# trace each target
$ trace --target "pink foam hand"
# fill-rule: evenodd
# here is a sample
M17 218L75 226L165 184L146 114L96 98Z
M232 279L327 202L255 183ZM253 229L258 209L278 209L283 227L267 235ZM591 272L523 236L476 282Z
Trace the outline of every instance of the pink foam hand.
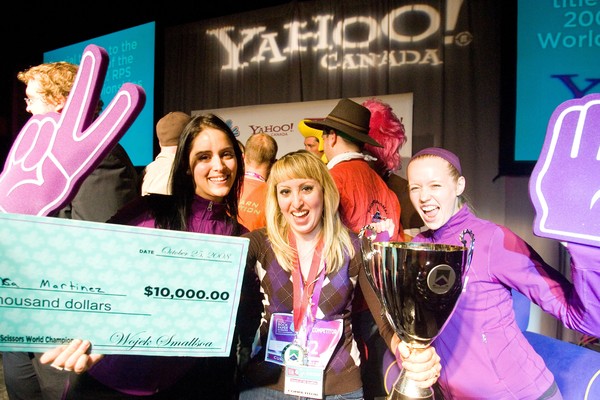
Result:
M594 93L579 99L568 100L557 107L550 119L545 140L541 154L534 168L529 183L529 191L536 213L533 230L536 235L564 241L600 247L600 93Z
M81 183L112 149L139 115L145 103L145 92L140 86L128 83L124 84L110 103L98 117L92 122L108 66L108 54L104 49L94 45L90 45L85 48L75 81L64 108L61 114L51 113L31 117L17 137L8 155L4 169L0 175L0 211L5 212L45 216L62 207L72 199Z

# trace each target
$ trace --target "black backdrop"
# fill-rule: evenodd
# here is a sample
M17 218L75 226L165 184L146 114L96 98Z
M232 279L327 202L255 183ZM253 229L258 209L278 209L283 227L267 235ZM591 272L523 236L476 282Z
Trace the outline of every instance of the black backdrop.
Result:
M499 2L486 0L426 1L349 0L329 1L294 2L262 10L167 28L164 39L164 110L190 110L390 94L410 92L414 93L413 149L417 150L430 145L444 146L459 153L466 162L491 161L488 154L479 159L492 142L498 144L498 126L501 50ZM285 26L293 21L304 24L301 33L315 36L292 43L307 48L301 51L285 52L290 46L290 30ZM353 44L367 42L367 47L345 46L335 39L336 35ZM323 58L340 62L342 66L324 67ZM234 53L246 67L231 68ZM383 32L392 32L409 37L403 41ZM218 35L226 36L230 43L228 49L225 40L219 40ZM258 62L251 60L259 55L264 58ZM326 16L332 16L326 23L320 23ZM439 17L439 26L435 26L434 17ZM340 23L345 24L343 29L337 29ZM391 12L396 17L386 18ZM254 35L246 33L260 31Z

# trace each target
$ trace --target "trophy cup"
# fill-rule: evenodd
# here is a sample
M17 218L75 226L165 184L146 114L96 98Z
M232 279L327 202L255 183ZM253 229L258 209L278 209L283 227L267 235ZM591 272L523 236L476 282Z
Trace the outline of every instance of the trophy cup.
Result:
M372 242L375 235L370 226L365 226L360 233L362 244L361 249L367 277L381 304L385 316L399 337L413 349L423 349L429 346L442 330L454 311L463 287L463 280L470 266L474 244L474 234L469 230L464 230L459 237L464 246L426 243L400 242ZM386 400L415 399L434 399L433 390L429 388L419 388L417 383L407 378L402 370ZM470 247L466 247L465 234L470 236Z

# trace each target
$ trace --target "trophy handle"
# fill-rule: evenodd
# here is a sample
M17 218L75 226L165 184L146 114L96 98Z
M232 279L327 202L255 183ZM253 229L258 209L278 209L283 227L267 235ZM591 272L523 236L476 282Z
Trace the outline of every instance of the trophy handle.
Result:
M377 235L375 231L373 230L373 226L371 225L365 225L365 226L361 228L358 234L358 237L361 238L366 237L369 241L369 243L373 241L376 237ZM367 232L371 232L368 235Z
M473 252L475 239L473 232L469 229L464 229L460 235L460 240L464 247L466 247L466 240L463 236L468 235L470 236L470 243L469 250L468 250L466 263L465 270L465 274L468 269L469 269L472 259Z
M375 251L372 246L372 244L378 234L376 233L371 225L367 225L359 230L358 236L361 241L361 250L364 263L367 265L369 261L373 258ZM371 278L368 268L365 268L367 275Z
M373 241L377 235L373 229L372 225L367 225L359 230L358 236L361 242L361 250L364 266L366 276L380 301L384 304L382 296L378 289L378 285L376 283L371 271L368 267L370 261L373 258L376 251L372 246Z

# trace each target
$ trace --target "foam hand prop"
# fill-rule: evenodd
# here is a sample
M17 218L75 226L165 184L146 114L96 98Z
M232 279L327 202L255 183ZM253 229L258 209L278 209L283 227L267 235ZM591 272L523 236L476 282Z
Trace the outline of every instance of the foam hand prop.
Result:
M541 154L533 170L529 184L529 191L536 213L533 229L536 235L568 242L577 243L600 247L600 93L594 93L579 99L568 100L557 107L550 119L545 140Z
M88 45L84 50L75 81L64 108L61 114L53 113L32 116L19 133L8 155L4 169L0 175L0 212L45 216L61 208L71 200L82 182L111 150L139 115L145 103L145 92L140 86L129 83L124 84L114 98L97 119L93 120L108 65L108 53L104 49L94 45Z

